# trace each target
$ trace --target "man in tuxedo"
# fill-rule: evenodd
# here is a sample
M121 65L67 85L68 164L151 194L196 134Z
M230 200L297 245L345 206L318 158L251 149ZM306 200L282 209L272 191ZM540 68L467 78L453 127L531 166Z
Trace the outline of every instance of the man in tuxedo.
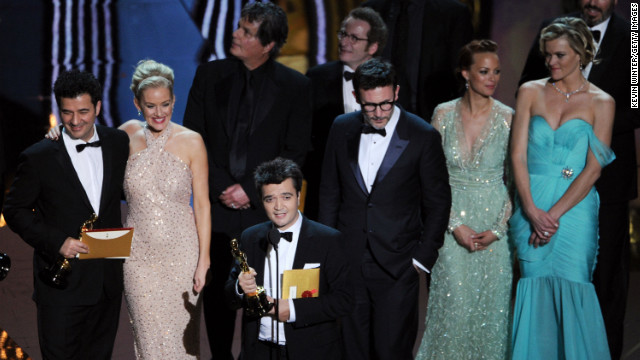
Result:
M406 110L430 121L434 108L439 104L459 96L455 72L459 51L462 46L472 40L473 32L470 12L465 5L455 0L367 0L361 6L370 7L379 12L385 21L389 30L389 40L383 52L383 57L391 61L397 71L400 88L399 102Z
M204 313L213 359L232 359L231 348L236 313L227 309L219 294L223 291L232 261L229 244L231 239L239 236L243 229L266 220L259 195L253 185L252 173L259 163L281 156L302 164L308 151L311 126L311 98L310 81L302 75L276 62L274 58L286 40L288 31L286 15L282 9L270 2L255 2L246 5L242 10L238 28L234 33L230 52L235 57L203 64L197 70L189 95L183 125L202 134L208 150L210 189L212 207L211 282L204 289Z
M630 40L629 23L613 12L618 0L580 0L581 12L568 15L582 18L591 29L598 48L596 58L601 62L589 64L583 69L583 75L591 82L615 98L616 107L611 145L617 159L603 169L596 186L601 201L599 215L599 251L593 281L601 307L607 333L612 359L620 359L623 346L623 326L628 290L629 266L629 219L628 202L637 197L637 174L634 129L640 126L640 114L637 109L631 109L629 88L630 84ZM521 78L520 83L549 76L544 57L539 50L539 33L528 56ZM551 19L543 22L541 29L550 24Z
M324 160L321 187L320 222L340 230L345 236L347 257L354 263L351 276L355 292L355 308L343 321L345 350L348 359L411 359L418 326L419 271L429 272L436 260L448 222L451 200L451 195L440 134L425 121L397 105L399 88L392 65L374 58L359 66L355 73L354 82L357 99L363 110L339 116L331 127Z
M306 76L311 79L313 94L313 112L312 143L313 149L308 155L304 172L307 178L307 193L304 210L305 216L317 220L319 197L319 186L321 175L321 167L317 165L322 163L328 133L334 119L339 115L360 110L360 106L355 99L352 79L354 71L361 64L375 56L380 56L386 43L387 33L386 25L380 16L375 10L368 8L356 8L349 13L342 23L341 28L338 32L339 46L339 61L332 61L309 69Z
M43 359L110 359L118 324L123 285L122 260L74 260L78 254L91 251L87 245L78 240L81 225L95 213L99 216L93 228L121 228L120 202L126 162L129 151L129 137L122 131L97 125L95 121L100 112L102 90L95 77L87 72L72 70L61 74L54 84L54 92L63 125L61 141L42 140L28 148L21 154L15 179L8 194L4 209L5 218L10 228L34 249L34 297L37 307L38 334ZM52 265L60 257L70 259L72 270L67 277L68 285L62 289L52 287L41 279L40 272Z
M269 300L277 302L278 315L276 320L275 307L267 315L260 318L244 314L242 332L242 359L319 359L339 359L343 358L338 318L347 314L352 306L351 287L347 285L348 263L344 251L344 240L338 231L305 218L298 211L303 173L293 161L280 158L259 165L255 173L255 185L261 197L269 221L253 226L242 233L240 245L246 255L247 263L255 267L245 274L238 265L233 268L227 282L226 294L233 308L239 308L243 303L245 295L255 292L257 285L264 286ZM319 283L317 288L305 290L319 296L282 300L290 289L281 289L282 285L278 285L284 270L320 268ZM272 289L280 289L277 294Z

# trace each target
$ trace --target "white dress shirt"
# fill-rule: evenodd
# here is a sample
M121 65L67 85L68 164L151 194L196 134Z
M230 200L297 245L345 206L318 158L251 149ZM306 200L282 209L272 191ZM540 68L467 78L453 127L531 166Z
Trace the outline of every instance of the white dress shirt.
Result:
M354 91L353 80L348 81L341 75L343 87L342 85L344 104L344 110L345 114L350 112L359 111L361 108L360 104L358 104L353 93ZM345 70L346 71L353 72L355 71L345 64L343 67L343 74ZM330 120L333 121L333 119Z
M264 287L266 294L274 298L282 299L282 275L284 271L292 269L298 243L302 221L302 216L298 210L298 218L294 224L287 229L280 232L292 232L292 241L289 242L283 239L278 243L278 271L276 274L276 252L271 244L268 244L267 255L263 272L264 276ZM277 321L275 317L265 316L260 319L260 325L259 340L267 341L285 345L286 341L283 322ZM295 310L293 300L288 298L290 312L289 323L295 322ZM278 276L277 282L278 288L277 295L273 290L276 285L276 276ZM274 330L277 324L278 330L278 336Z
M81 152L77 152L76 145L88 143L80 139L72 139L63 127L62 134L66 150L70 157L73 166L88 198L95 214L99 215L103 177L103 168L102 147L92 147L88 146ZM99 140L98 133L94 124L93 132L95 132L89 142L94 142Z
M595 59L599 59L599 49L603 39L604 39L606 30L611 19L611 15L609 18L601 23L590 28L591 31L600 31L600 38L598 42L596 42L596 55ZM593 62L591 62L585 66L582 72L584 77L587 79L593 66Z

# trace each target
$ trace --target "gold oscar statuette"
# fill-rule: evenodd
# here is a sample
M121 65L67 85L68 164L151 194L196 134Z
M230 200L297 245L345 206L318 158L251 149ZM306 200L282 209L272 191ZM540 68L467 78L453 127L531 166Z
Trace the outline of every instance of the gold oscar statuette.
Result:
M60 289L65 289L68 283L66 278L71 271L71 262L67 259L61 256L58 256L57 260L50 268L42 270L39 274L41 280L45 283L53 287ZM81 225L79 233L79 238L81 238L83 233L93 229L93 225L98 218L98 217L94 212L90 218Z
M273 308L274 304L268 301L264 288L262 286L258 286L256 292L252 293L245 293L246 303L244 310L248 316L255 317L261 317L265 315ZM250 271L250 269L247 262L245 253L239 250L237 240L234 238L231 242L231 253L238 263L242 271L246 273Z

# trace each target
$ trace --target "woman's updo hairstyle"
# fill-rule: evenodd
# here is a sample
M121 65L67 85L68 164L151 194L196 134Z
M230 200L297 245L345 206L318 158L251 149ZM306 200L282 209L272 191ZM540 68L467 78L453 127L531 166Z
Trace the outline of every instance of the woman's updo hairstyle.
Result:
M498 46L496 42L486 39L482 39L480 40L473 40L462 47L459 52L458 61L458 66L456 69L456 74L461 84L465 84L465 80L461 73L464 70L469 70L472 65L474 60L473 57L475 54L482 53L497 53Z
M539 43L539 47L542 54L545 54L545 43L559 38L565 36L570 46L580 57L581 65L585 66L591 62L598 63L594 60L596 52L596 46L591 32L585 22L579 18L563 17L555 20L548 26L542 29Z
M135 69L130 87L136 99L140 100L143 91L148 88L154 88L163 87L169 89L171 96L174 96L173 88L174 82L174 73L172 69L166 65L149 59L139 61Z

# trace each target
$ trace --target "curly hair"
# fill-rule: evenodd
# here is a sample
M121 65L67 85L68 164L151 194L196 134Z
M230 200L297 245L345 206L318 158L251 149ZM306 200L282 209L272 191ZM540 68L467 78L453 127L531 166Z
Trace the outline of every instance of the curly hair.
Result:
M283 9L276 5L270 2L257 2L249 3L242 8L241 14L241 18L253 23L254 22L260 23L257 35L262 45L265 46L274 41L274 46L268 55L272 58L278 53L280 49L286 42L288 34L288 24L286 15Z
M57 104L61 106L61 98L74 98L87 93L91 98L92 105L96 106L98 102L102 100L102 87L94 75L89 72L76 69L72 69L61 73L53 85L53 90Z
M294 187L298 193L301 191L303 175L298 165L294 161L280 157L278 157L273 160L265 162L259 165L254 172L254 180L255 186L259 194L262 196L262 186L270 184L279 184L290 178L292 179Z

